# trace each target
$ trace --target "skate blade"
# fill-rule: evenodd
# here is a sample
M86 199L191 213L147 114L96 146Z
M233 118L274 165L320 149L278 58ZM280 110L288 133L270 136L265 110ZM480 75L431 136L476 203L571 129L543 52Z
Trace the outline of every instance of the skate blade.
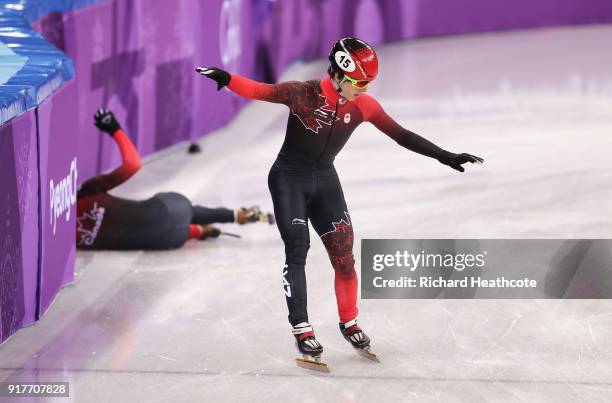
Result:
M359 355L363 356L363 357L376 362L380 363L380 361L376 354L370 347L367 347L363 349L356 349Z
M331 372L327 364L320 361L321 360L316 360L308 358L296 358L295 360L298 367L302 368L322 372L327 373Z

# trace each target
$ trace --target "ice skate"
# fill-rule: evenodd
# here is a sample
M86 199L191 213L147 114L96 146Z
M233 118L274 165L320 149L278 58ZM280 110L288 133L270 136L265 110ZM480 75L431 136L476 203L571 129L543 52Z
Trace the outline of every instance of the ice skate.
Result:
M249 223L261 222L265 222L271 225L275 224L274 214L268 213L263 213L259 207L260 206L253 206L249 208L243 207L236 211L236 222L241 225Z
M329 372L329 368L327 364L321 361L321 356L323 351L323 347L315 338L312 326L308 322L303 322L293 327L292 332L296 339L296 346L303 357L295 359L297 365L302 368L323 372Z
M340 330L343 336L359 354L368 359L376 362L380 362L376 354L372 349L370 345L370 339L357 324L356 318L352 320L344 323L339 323Z
M199 239L201 240L205 240L209 238L218 238L221 234L221 230L209 224L202 226L202 234Z
M202 235L198 238L201 240L205 240L209 238L217 238L221 235L229 236L236 238L241 238L241 236L237 234L227 232L220 229L211 225L212 224L206 224L208 225L201 226L202 230Z

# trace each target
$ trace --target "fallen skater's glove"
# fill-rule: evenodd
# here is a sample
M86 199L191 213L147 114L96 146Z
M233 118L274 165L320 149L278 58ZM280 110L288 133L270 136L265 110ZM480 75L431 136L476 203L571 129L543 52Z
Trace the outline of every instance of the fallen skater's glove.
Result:
M201 67L196 67L196 71L201 74L217 82L217 90L221 90L221 89L229 84L231 79L231 75L227 72L221 69L214 67L203 67L199 66Z
M112 136L121 128L119 124L111 111L106 109L98 109L94 116L94 125L102 131L107 133Z

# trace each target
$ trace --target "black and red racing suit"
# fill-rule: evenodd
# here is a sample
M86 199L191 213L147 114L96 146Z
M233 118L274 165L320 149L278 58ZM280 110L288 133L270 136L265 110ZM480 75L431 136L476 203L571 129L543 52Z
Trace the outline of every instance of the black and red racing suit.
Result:
M189 238L199 238L202 234L202 225L213 223L225 223L234 222L234 211L226 208L209 208L201 206L193 206L185 196L174 192L159 193L149 199L137 201L116 197L107 192L123 183L131 177L140 169L141 161L137 150L125 132L119 128L112 137L119 147L123 162L121 166L109 173L94 177L84 182L78 192L77 205L77 226L76 241L78 249L95 249L128 250L139 249L148 250L180 248Z
M310 221L326 248L335 272L335 290L340 322L345 323L357 317L357 294L358 282L353 254L353 229L340 182L333 164L334 159L346 143L356 127L363 122L368 121L405 148L433 158L439 159L443 150L434 144L401 126L388 115L374 98L363 93L353 101L348 101L339 95L330 77L320 80L283 82L278 84L264 84L233 74L227 88L245 98L284 104L290 109L284 142L268 177L269 189L272 197L277 224L285 246L286 261L283 271L283 282L289 313L289 322L293 325L308 321L305 267L307 252L310 246L308 225Z

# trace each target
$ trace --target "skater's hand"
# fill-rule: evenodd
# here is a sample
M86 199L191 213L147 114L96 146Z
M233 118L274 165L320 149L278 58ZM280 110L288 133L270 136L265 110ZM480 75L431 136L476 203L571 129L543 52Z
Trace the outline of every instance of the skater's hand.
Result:
M456 170L462 172L466 171L462 165L468 162L482 164L484 161L484 159L470 154L465 153L457 154L446 151L443 151L442 155L439 157L439 161L443 164L447 165Z
M231 75L227 72L223 70L216 67L205 67L199 66L201 67L196 67L196 71L201 74L217 82L217 90L221 90L225 86L229 84L231 79Z
M112 136L121 128L119 124L111 111L106 109L98 109L94 116L94 125L102 131L107 133Z

